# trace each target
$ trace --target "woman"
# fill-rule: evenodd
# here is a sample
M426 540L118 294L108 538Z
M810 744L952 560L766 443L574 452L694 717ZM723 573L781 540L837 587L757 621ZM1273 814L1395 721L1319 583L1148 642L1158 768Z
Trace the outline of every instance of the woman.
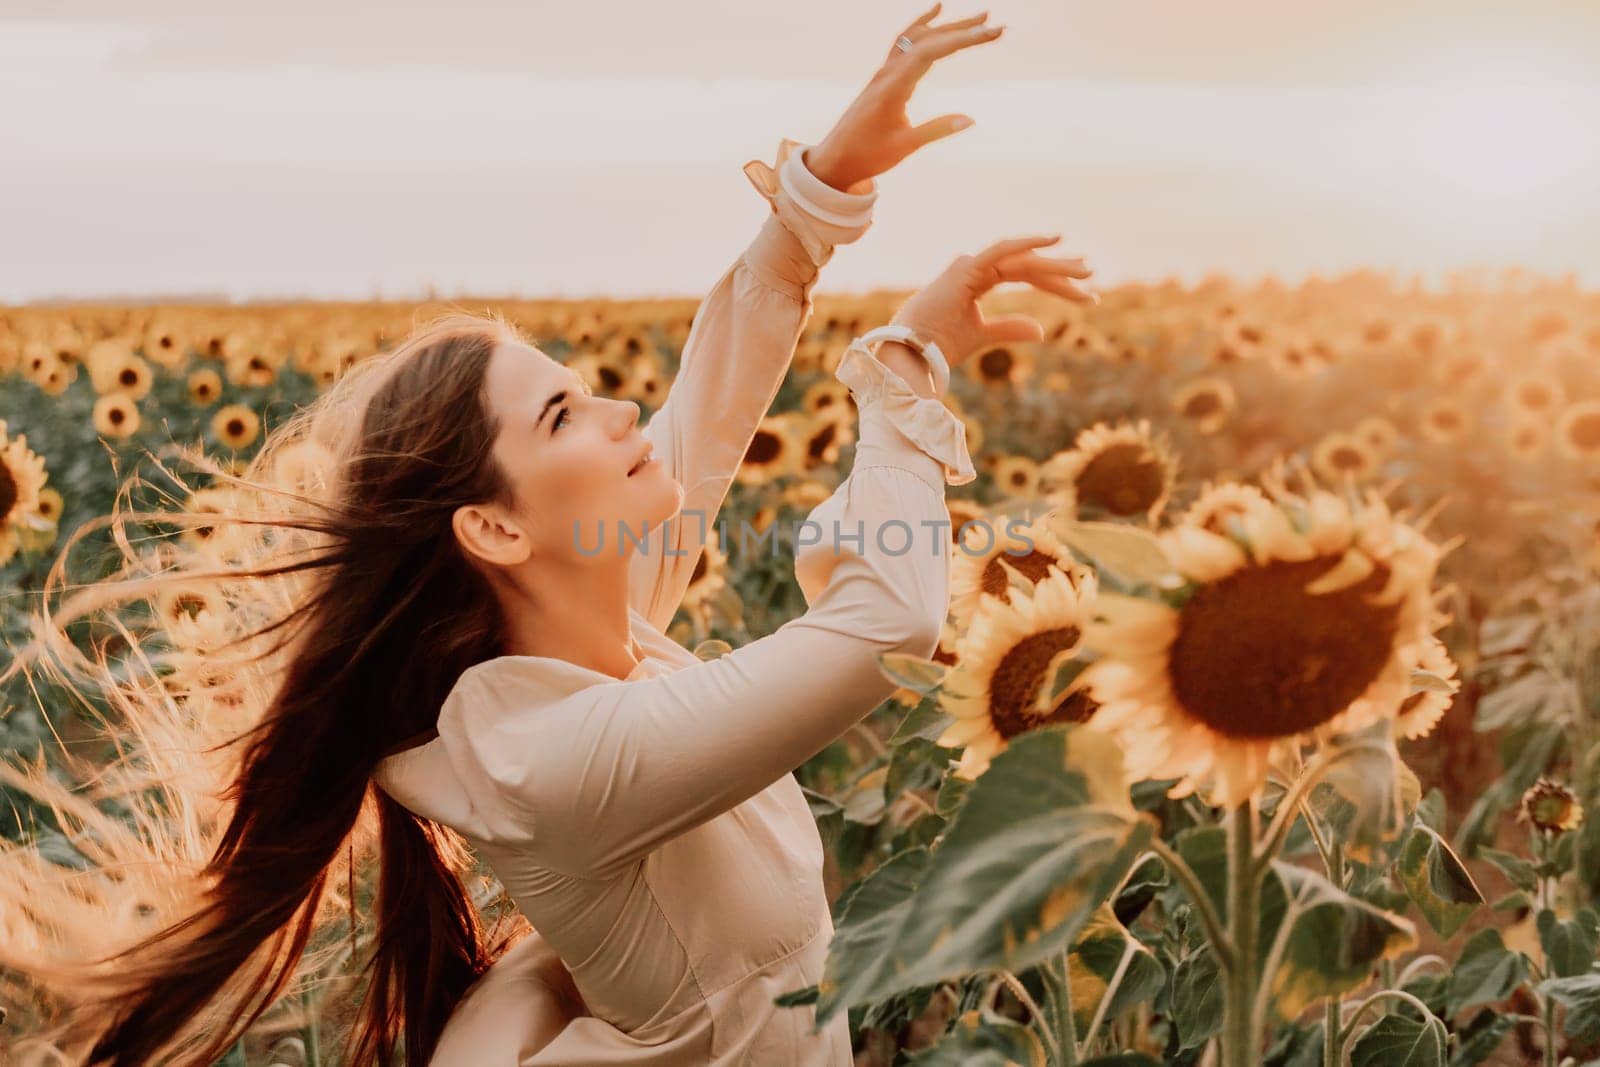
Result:
M820 266L869 227L877 176L919 147L958 130L953 116L911 128L903 112L913 86L938 58L999 36L980 16L934 26L938 5L912 23L868 86L819 145L782 144L777 169L746 167L773 213L698 310L669 399L641 431L637 404L591 395L581 379L498 321L455 317L360 365L266 443L248 473L263 474L294 444L320 443L334 460L309 520L250 519L315 534L316 560L227 574L317 576L294 600L292 637L230 789L236 805L205 872L214 882L187 916L119 955L74 1025L94 1040L88 1063L147 1064L180 1048L186 1062L209 1063L284 989L316 931L331 877L343 880L366 805L375 806L381 870L366 992L349 1061L457 1064L850 1064L845 1017L814 1034L812 1010L776 1008L773 997L819 981L832 929L818 832L792 772L894 691L877 662L884 652L930 653L947 611L948 530L942 487L975 477L961 422L940 402L935 376L912 346L851 347L836 370L859 406L859 435L851 476L807 517L822 536L799 549L794 567L810 610L763 639L704 663L664 636L738 466L789 367ZM1023 237L961 258L895 316L956 363L989 344L1042 338L1040 324L1022 315L985 322L975 301L1006 280L1082 301L1083 263L1033 253L1054 239ZM496 958L461 879L464 840L484 859L536 931ZM292 542L228 551L248 558L287 557ZM235 1008L223 1026L201 1027L201 1012L221 1001Z

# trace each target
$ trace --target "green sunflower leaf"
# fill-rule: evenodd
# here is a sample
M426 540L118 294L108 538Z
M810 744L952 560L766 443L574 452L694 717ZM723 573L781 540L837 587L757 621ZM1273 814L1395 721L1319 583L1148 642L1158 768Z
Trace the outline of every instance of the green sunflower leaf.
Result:
M1420 822L1409 833L1396 864L1396 873L1409 895L1431 927L1443 937L1451 937L1485 900L1466 866L1439 834Z
M1120 777L1121 754L1110 737L1064 724L1017 736L971 787L915 884L889 882L902 892L892 902L881 892L867 899L887 904L861 914L858 894L838 925L825 968L817 1017L819 1024L844 1008L944 979L998 968L1019 972L1067 949L1097 907L1107 900L1148 844L1154 826L1132 809Z

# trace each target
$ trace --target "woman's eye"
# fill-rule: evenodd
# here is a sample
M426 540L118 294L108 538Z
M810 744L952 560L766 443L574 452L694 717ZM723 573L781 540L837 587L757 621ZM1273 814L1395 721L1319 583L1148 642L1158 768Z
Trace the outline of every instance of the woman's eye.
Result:
M570 408L566 407L562 407L558 412L552 431L559 430L563 424L570 412Z

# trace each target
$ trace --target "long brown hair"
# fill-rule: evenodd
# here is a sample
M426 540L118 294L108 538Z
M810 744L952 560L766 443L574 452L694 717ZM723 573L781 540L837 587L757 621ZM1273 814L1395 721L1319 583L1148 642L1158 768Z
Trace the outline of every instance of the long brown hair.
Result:
M359 933L356 866L377 852L378 881L364 996L345 1052L353 1064L425 1063L462 993L527 924L494 942L463 879L472 857L460 836L405 809L371 782L380 758L431 736L440 706L462 670L500 653L503 626L496 599L453 535L451 513L462 504L508 499L508 486L490 451L498 429L485 396L486 367L497 343L525 341L505 318L454 312L420 327L394 349L356 363L311 403L274 429L239 477L194 450L181 453L217 480L190 493L185 509L123 512L124 486L110 517L126 565L113 579L82 586L53 614L47 605L73 545L101 520L79 528L50 571L35 639L5 675L35 661L65 685L88 678L115 713L104 720L123 757L92 775L124 811L119 817L52 782L43 768L7 768L3 780L47 801L91 861L88 871L67 871L24 847L8 846L0 870L0 970L24 975L71 1007L69 1019L47 1037L91 1044L84 1063L139 1067L169 1056L204 1065L217 1059L304 975L326 967ZM125 654L114 666L98 645L92 660L65 638L67 624L137 598L146 605L146 629L112 615ZM148 551L124 530L132 520L183 526L179 542ZM131 940L110 957L104 947Z

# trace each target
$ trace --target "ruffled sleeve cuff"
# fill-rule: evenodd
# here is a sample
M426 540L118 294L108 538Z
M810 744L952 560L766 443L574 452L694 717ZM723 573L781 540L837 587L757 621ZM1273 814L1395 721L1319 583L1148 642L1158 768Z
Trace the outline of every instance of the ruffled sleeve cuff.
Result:
M804 155L810 146L785 137L780 143L776 161L772 166L756 159L747 162L743 169L753 186L770 204L784 226L800 240L813 267L821 268L831 257L834 246L855 242L870 228L878 191L875 179L865 179L844 190L835 189L813 174L805 164Z
M903 378L874 357L865 348L853 345L845 351L834 375L851 389L860 414L854 465L875 464L908 468L935 486L967 484L977 477L966 443L965 423L938 399L917 394Z

